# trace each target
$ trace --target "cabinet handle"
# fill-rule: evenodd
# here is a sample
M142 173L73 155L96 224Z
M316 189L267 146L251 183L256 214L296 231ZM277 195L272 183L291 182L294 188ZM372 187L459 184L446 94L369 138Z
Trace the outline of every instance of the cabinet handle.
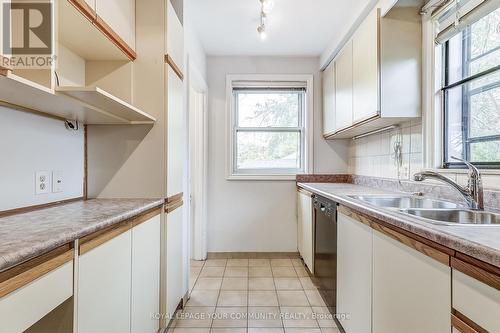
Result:
M451 315L451 319L452 327L458 330L459 332L464 333L489 333L488 331L484 329L462 314L454 309L453 308L453 313Z

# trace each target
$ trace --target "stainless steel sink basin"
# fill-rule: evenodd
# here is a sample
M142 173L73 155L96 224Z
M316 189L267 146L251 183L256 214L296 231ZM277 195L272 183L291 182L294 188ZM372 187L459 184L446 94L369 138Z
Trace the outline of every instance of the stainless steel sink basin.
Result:
M350 197L352 198L366 202L372 205L384 208L400 209L423 208L433 209L456 208L460 207L457 204L449 202L413 196L368 196L359 195Z
M408 209L401 212L424 219L430 223L448 225L500 225L500 214L482 211L476 211L456 209L436 209L432 210L426 209Z

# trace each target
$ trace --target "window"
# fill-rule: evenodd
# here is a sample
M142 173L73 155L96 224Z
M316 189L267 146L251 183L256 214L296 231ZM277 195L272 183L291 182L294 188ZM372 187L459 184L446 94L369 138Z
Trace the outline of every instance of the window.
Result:
M477 14L475 20L464 25L453 35L442 44L444 70L443 81L444 137L444 167L459 167L463 165L451 157L458 157L483 167L500 167L500 8L487 12L483 11L479 18Z
M255 178L259 179L268 177L276 178L293 179L297 174L306 172L308 167L307 126L308 122L307 115L308 103L307 82L278 82L234 81L231 85L231 140L230 173L229 178Z

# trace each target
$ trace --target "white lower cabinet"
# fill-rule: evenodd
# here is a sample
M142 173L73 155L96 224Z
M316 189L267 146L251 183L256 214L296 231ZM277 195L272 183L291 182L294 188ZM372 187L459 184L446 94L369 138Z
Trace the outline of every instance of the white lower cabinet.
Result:
M345 319L340 320L343 327L347 333L364 333L371 332L372 290L372 231L371 227L361 223L339 212L337 220L338 231L337 238L337 313L346 316Z
M373 333L437 333L450 332L451 328L451 268L432 258L423 254L380 232L374 230L373 237Z
M499 317L500 311L500 291L454 269L453 272L453 308L484 329L489 332L500 332L500 321ZM459 332L457 329L453 332Z
M137 226L132 229L132 282L131 305L131 333L156 333L159 328L159 321L152 319L151 315L159 313L160 307L160 215L157 216Z
M183 290L183 261L182 237L183 209L180 207L171 212L166 215L166 233L167 231L166 239L166 289L167 313L173 315L184 295Z
M26 330L56 308L62 303L73 295L73 261L70 261L24 286L0 298L0 332L4 333L20 333Z
M77 305L78 333L94 333L98 332L115 333L130 332L131 304L132 238L132 231L129 230L79 256L79 269Z
M312 198L310 193L303 191L298 191L297 213L298 217L298 227L297 231L298 243L298 250L305 264L312 273L314 273L314 239L313 216Z

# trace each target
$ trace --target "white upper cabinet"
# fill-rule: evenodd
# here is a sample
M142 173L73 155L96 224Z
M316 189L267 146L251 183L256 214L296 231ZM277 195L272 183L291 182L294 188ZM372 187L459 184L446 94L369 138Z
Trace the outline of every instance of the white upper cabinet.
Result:
M450 332L451 328L450 310L451 306L451 268L443 263L420 252L378 231L373 231L373 238L373 333L437 333ZM425 247L422 243L419 247Z
M328 67L324 70L323 75L323 135L326 136L335 132L335 63L332 61Z
M97 16L103 19L111 28L127 45L133 49L135 49L135 12L136 0L96 0L96 8Z
M352 51L352 41L349 41L339 54L335 61L335 81L336 85L335 100L335 121L336 125L334 129L339 130L351 126L353 123L353 73L352 68L353 64Z
M176 13L176 12L170 0L167 0L167 32L166 37L167 39L166 44L167 48L166 53L173 61L180 70L183 71L184 57L184 32L182 24Z
M335 132L324 132L325 138L349 138L388 126L398 124L421 116L421 19L419 13L420 8L396 4L384 17L380 17L380 8L374 8L357 28L352 37L345 45L334 60L335 80L334 85L335 107L325 104L324 128L328 128L332 118L336 120ZM330 99L331 91L324 96L325 103ZM332 83L326 80L327 87Z
M379 48L378 41L379 19L378 10L373 10L359 27L353 37L353 99L353 119L354 123L376 116L379 112L379 91L378 87L379 73L379 57L378 52Z

